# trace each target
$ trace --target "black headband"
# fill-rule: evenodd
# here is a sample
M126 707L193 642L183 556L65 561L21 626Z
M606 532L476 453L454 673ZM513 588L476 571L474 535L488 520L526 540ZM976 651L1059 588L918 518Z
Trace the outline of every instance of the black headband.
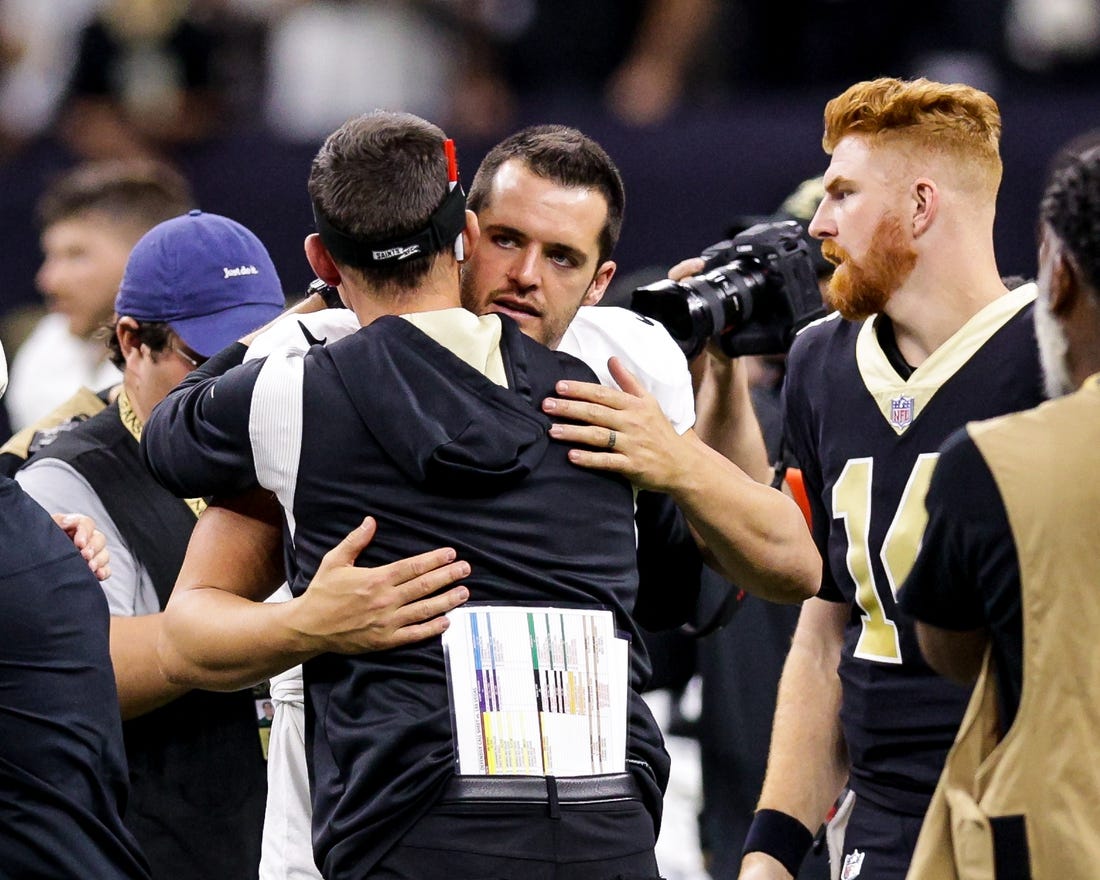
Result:
M408 236L382 241L365 241L339 230L329 222L317 205L313 203L313 212L318 233L329 252L338 262L358 268L391 265L416 257L433 254L450 246L465 227L465 195L460 185L454 185L430 218L426 227L419 232Z

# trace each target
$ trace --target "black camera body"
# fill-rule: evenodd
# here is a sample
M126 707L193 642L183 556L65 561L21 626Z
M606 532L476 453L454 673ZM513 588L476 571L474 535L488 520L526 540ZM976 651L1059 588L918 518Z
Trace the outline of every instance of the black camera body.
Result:
M715 338L723 352L731 357L785 353L799 329L825 314L812 256L801 226L795 221L758 223L730 239L707 248L701 255L705 262L704 272L679 281L663 280L634 290L630 308L663 324L690 360L701 352L710 338Z

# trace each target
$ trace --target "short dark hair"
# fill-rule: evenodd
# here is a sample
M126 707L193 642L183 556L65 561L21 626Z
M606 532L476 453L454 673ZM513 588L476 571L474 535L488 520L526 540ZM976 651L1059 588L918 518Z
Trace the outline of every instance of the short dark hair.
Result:
M312 162L307 188L316 211L337 230L365 242L390 240L411 235L424 229L448 192L447 160L444 149L445 135L438 127L412 114L378 110L349 120L327 138ZM371 285L408 290L421 282L438 254L423 254L392 265L353 267Z
M608 204L608 215L598 241L600 262L609 259L619 239L625 205L625 190L620 172L605 150L597 143L576 129L560 125L540 125L526 128L510 136L490 150L476 172L469 190L468 207L476 213L487 206L493 181L501 165L515 158L537 176L565 186L593 189L602 194Z
M1100 147L1094 147L1081 154L1068 157L1062 166L1054 175L1044 194L1040 209L1040 222L1049 226L1073 256L1088 285L1095 291L1100 291Z
M154 354L158 354L164 351L169 347L173 332L171 326L166 322L139 322L136 334L138 343L147 345ZM122 371L125 366L125 362L117 332L118 315L109 325L104 325L95 332L107 334L106 342L108 357L111 362Z
M116 223L127 225L141 233L164 221L186 213L195 203L191 188L182 174L164 162L148 159L90 161L75 167L53 181L43 193L36 206L36 221L41 230L56 223L92 213L103 214Z

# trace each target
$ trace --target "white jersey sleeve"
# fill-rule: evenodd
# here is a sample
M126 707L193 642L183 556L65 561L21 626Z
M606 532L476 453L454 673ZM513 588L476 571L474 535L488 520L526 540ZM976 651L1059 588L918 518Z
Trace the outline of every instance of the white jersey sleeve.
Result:
M304 688L302 668L299 664L272 678L269 691L276 710L270 731L268 758L268 788L258 877L263 880L322 880L314 862L311 840L312 809L304 733ZM275 353L301 355L315 342L326 344L356 332L360 326L354 313L346 309L328 309L301 315L287 315L257 337L246 352L245 361L268 357ZM286 601L293 597L286 583L265 601L272 603Z
M567 329L558 349L581 359L594 371L602 384L618 387L611 377L607 365L609 357L618 357L626 367L658 401L666 415L679 433L684 433L694 425L695 415L692 381L686 360L681 350L663 326L648 318L624 308L604 306L581 307Z
M317 312L285 315L272 326L257 336L248 349L244 360L249 361L267 356L276 350L285 349L298 354L304 353L315 342L326 344L334 342L359 330L361 326L354 312L349 309L325 309Z

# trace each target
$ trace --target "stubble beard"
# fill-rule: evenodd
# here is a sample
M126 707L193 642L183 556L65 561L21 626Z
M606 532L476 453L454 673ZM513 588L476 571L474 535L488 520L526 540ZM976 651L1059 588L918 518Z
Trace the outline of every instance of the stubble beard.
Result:
M490 306L500 294L517 294L513 288L496 288L486 297L482 297L476 287L474 273L465 267L460 276L460 300L463 308L480 316L494 313ZM551 324L545 315L534 327L521 325L521 332L549 348L555 348L563 335L567 325L559 328Z
M484 314L485 304L481 303L475 287L474 274L469 261L460 268L460 301L463 308L477 315Z

